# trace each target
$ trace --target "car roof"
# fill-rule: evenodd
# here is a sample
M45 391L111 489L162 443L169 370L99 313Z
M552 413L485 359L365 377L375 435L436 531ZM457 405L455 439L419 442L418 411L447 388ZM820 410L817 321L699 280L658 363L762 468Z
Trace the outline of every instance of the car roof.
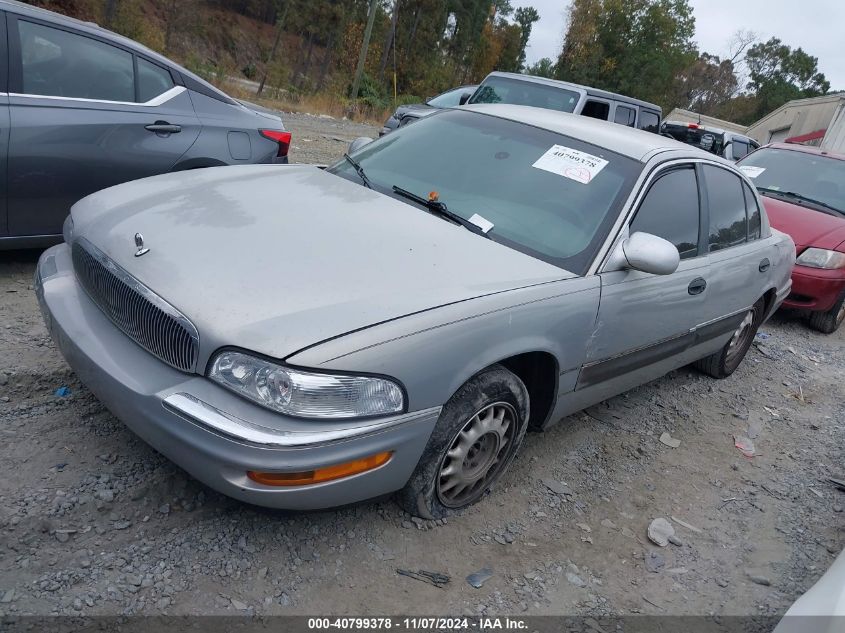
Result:
M829 151L823 148L791 143L772 143L760 148L773 148L793 151L811 154L820 155L839 160L845 160L845 154Z
M26 4L17 0L0 0L0 9L24 16L40 19L62 25L66 25L82 32L112 40L117 43L144 55L157 62L173 69L199 83L208 90L210 90L224 98L228 102L234 102L229 96L198 76L160 54L133 40L100 26L93 22L82 21L50 10Z
M493 71L487 77L496 76L517 80L548 85L560 88L565 88L574 89L587 92L589 95L618 101L622 101L662 112L662 108L658 105L621 94L607 91L588 86L559 80L524 74L499 71Z
M645 161L653 153L674 150L683 152L691 157L705 157L709 159L718 159L714 155L666 136L584 116L529 106L502 104L473 104L457 109L477 112L534 126L587 142L640 161Z

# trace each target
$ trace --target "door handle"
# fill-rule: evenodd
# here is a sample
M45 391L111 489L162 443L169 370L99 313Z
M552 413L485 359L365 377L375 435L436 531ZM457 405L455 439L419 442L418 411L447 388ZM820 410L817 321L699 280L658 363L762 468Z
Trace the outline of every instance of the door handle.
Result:
M690 282L688 289L688 293L691 295L697 295L702 293L705 289L707 285L706 281L702 278L699 277Z
M170 124L165 121L156 121L155 123L145 126L145 130L159 134L172 134L181 132L181 126Z
M759 272L764 272L768 270L770 267L770 262L768 258L764 258L760 263L758 267Z

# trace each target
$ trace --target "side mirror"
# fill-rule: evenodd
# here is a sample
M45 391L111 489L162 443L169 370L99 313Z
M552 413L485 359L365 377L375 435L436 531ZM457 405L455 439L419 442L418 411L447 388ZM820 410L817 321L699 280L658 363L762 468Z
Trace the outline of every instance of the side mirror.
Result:
M656 275L669 275L676 271L680 262L679 250L670 242L653 234L638 232L621 242L617 248L614 259L620 264L620 268L628 268Z
M471 92L467 92L462 94L459 101L459 105L465 105L469 99L472 95L472 93Z
M351 142L348 148L347 153L351 155L370 143L373 142L374 139L367 137L358 137Z

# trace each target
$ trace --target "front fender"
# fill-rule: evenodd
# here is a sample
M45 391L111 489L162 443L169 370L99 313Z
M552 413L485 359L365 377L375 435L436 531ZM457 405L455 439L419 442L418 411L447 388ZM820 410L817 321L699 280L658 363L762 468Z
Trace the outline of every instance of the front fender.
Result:
M575 278L492 295L409 316L340 337L306 349L285 360L293 365L348 372L370 372L391 376L402 382L408 393L410 411L443 405L463 383L484 368L507 358L528 352L547 352L557 360L561 377L567 374L577 377L576 371L584 362L587 345L594 327L600 296L600 280L595 277ZM573 381L560 379L559 393L574 389Z

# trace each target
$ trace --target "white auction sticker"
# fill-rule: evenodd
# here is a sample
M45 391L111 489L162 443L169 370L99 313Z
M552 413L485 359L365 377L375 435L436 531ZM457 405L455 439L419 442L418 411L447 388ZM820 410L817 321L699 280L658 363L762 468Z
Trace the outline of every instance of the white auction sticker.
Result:
M753 179L757 177L767 169L762 167L748 165L748 166L741 165L739 168L747 177Z
M559 145L554 145L537 160L532 166L573 180L585 184L590 183L595 177L609 162L605 159L574 149Z

